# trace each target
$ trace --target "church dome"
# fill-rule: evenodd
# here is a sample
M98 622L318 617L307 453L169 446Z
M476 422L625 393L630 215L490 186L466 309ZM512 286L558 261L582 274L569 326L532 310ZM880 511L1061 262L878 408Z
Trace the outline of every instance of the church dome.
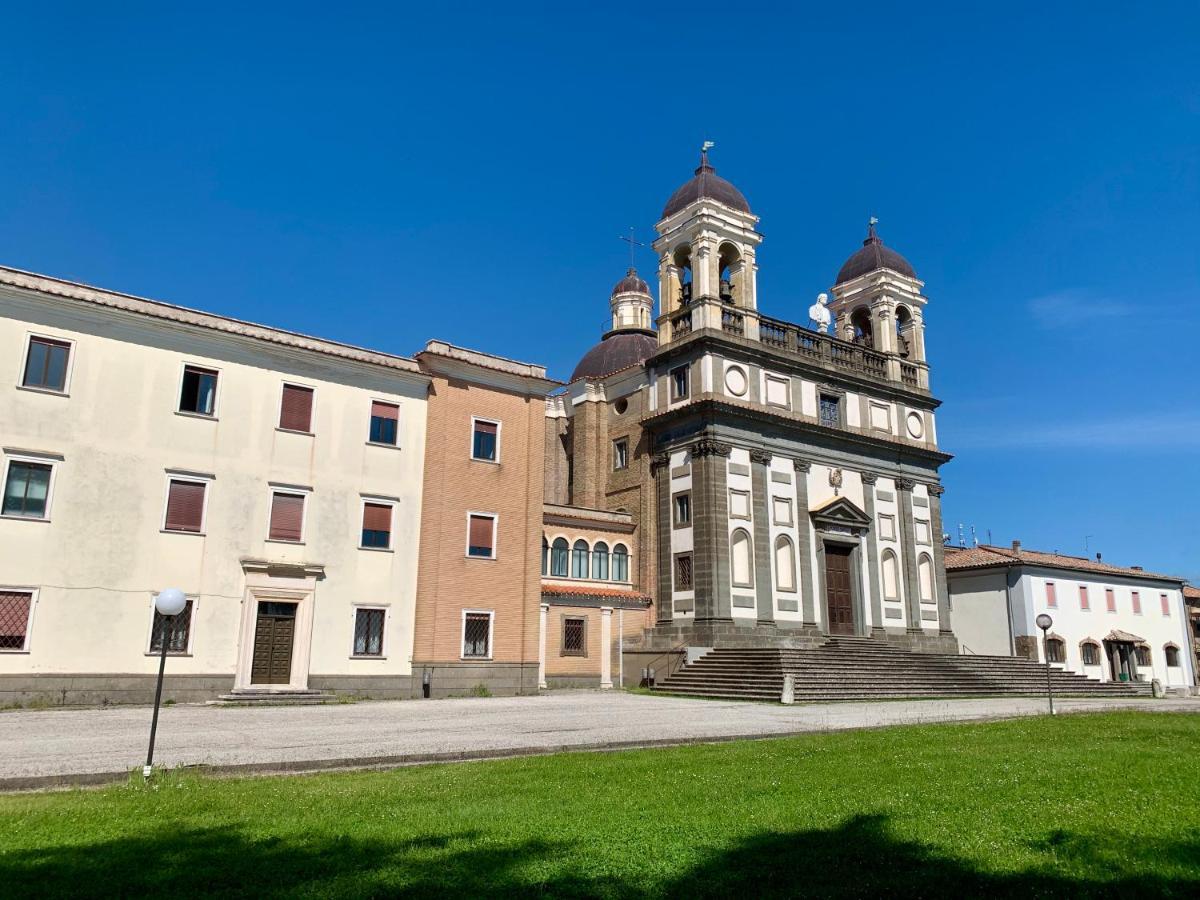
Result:
M695 171L694 177L679 188L671 196L663 210L661 218L665 219L683 209L700 198L710 199L742 212L751 213L750 207L745 197L733 184L717 175L715 169L709 164L706 151L702 151L701 164Z
M653 332L644 330L612 331L585 354L576 367L569 380L573 382L581 378L602 378L615 372L643 362L657 351L657 340Z
M869 224L868 235L861 248L849 257L840 269L835 284L841 284L873 271L886 268L915 279L917 276L911 264L900 254L884 245L876 233L874 219Z
M636 293L650 295L648 283L637 274L636 268L630 267L627 271L626 275L615 285L612 291L612 297L622 293Z

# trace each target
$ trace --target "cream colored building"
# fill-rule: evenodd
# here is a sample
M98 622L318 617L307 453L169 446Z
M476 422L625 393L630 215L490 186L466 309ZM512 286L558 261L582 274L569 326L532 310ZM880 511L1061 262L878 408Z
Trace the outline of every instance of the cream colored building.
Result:
M416 361L0 267L0 439L4 502L0 523L0 704L43 698L58 702L122 702L151 698L157 665L152 602L156 591L172 585L188 594L192 603L168 638L167 697L198 699L232 691L362 691L374 696L409 696L429 379Z

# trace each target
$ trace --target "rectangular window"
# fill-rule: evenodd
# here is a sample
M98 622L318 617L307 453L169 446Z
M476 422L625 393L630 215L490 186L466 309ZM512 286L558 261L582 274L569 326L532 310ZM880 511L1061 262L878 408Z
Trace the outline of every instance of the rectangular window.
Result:
M169 482L167 504L164 525L164 530L194 533L202 533L206 483L201 481L180 480L172 478Z
M1081 611L1090 611L1090 601L1089 592L1087 586L1081 585L1079 588L1079 599Z
M46 519L48 515L50 485L53 468L51 464L12 459L8 463L7 474L1 510L3 515L34 519Z
M489 612L465 612L463 623L463 658L489 658L491 654L491 636L493 615Z
M1135 615L1141 615L1142 611L1141 607L1140 592L1136 591L1131 591L1132 610Z
M1046 649L1047 661L1051 663L1065 663L1065 645L1063 641L1056 639L1049 639L1046 643Z
M184 368L179 407L180 412L206 416L214 416L218 372L190 365Z
M472 557L495 558L495 527L496 517L488 514L471 514L467 517L469 521L468 534L468 555Z
M24 651L28 649L28 631L33 597L32 592L6 590L0 589L0 651Z
M369 442L396 446L398 439L398 427L399 405L372 400Z
M624 438L613 441L613 466L614 470L622 470L627 468L628 464L628 440Z
M476 419L473 422L472 459L494 462L498 462L498 443L499 423Z
M1117 609L1114 589L1105 589L1105 595L1107 612L1111 613L1115 613Z
M678 527L685 527L691 525L690 493L681 493L674 496L674 524Z
M363 503L363 518L362 525L361 546L365 548L390 549L390 541L392 514L393 506L389 504L368 501Z
M586 656L586 631L587 619L582 617L563 617L562 647L561 656Z
M298 542L302 540L305 499L305 495L275 491L272 495L269 528L269 539L277 541Z
M22 383L26 387L58 392L65 391L67 371L71 346L68 342L39 337L30 337Z
M693 577L692 554L680 554L675 557L675 580L674 589L680 591L693 590Z
M284 384L282 390L279 428L285 430L310 433L314 392L311 388L288 384Z
M670 370L671 390L671 394L672 400L686 399L689 395L689 370L688 366L681 366Z
M383 657L383 639L386 614L385 609L363 608L356 608L355 613L355 622L353 656L378 657Z
M1150 650L1148 646L1142 645L1135 647L1136 662L1138 666L1149 667L1152 665Z
M1045 586L1046 596L1046 603L1047 607L1052 609L1057 608L1057 600L1056 587L1055 582L1047 581Z
M1081 648L1082 661L1084 665L1089 666L1100 665L1099 649L1096 644L1084 643Z
M1160 593L1160 602L1162 615L1166 617L1170 617L1170 605L1168 595L1164 593Z
M190 646L190 634L193 612L193 601L189 598L182 613L172 617L165 617L155 610L153 617L149 653L162 653L163 639L164 635L163 626L166 621L167 654L188 654Z
M819 398L819 423L828 427L841 427L841 402L840 397L833 395L821 394Z

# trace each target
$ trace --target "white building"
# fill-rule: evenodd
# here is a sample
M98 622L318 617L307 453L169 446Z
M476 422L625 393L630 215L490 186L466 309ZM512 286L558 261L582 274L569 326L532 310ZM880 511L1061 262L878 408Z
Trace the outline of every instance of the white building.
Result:
M56 702L130 701L152 697L160 630L155 628L152 598L164 586L181 587L192 601L169 637L168 695L183 699L210 697L234 688L297 691L373 684L372 696L409 695L429 379L415 361L0 267L0 358L8 361L0 381L0 473L4 490L0 529L0 705L51 696Z
M1103 681L1159 680L1165 687L1190 690L1195 683L1195 662L1191 653L1188 615L1180 578L1146 572L1139 567L1121 567L1090 559L1022 549L1018 541L1010 547L946 548L945 560L956 633L965 652L993 655L1020 655L1045 662L1048 649L1051 664ZM1054 620L1044 645L1035 618L1044 612Z

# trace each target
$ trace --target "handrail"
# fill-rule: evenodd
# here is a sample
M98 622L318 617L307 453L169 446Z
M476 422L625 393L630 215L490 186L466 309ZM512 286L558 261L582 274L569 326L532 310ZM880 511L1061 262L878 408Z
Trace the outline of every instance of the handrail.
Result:
M759 338L762 343L820 360L830 365L884 379L888 378L888 355L861 345L791 323L759 314ZM916 365L909 363L901 363L912 368L909 374L902 369L902 381L911 386L920 386Z

